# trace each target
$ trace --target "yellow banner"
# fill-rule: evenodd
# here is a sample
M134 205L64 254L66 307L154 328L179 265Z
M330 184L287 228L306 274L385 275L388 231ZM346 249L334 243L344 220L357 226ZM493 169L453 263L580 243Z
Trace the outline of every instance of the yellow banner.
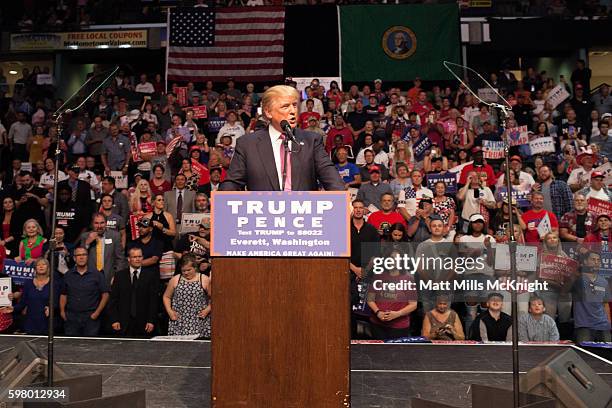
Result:
M10 47L11 51L61 50L94 49L127 48L146 48L148 43L147 40L147 30L122 30L118 31L90 31L55 33L25 33L11 34Z

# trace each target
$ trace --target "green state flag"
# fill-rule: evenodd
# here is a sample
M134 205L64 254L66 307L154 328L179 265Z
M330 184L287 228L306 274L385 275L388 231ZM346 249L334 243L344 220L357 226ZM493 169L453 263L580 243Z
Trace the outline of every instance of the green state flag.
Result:
M339 7L341 52L340 69L343 80L350 81L371 81L377 78L392 81L408 81L418 77L427 80L452 79L451 75L442 64L445 60L456 63L460 61L460 41L458 8L457 4L442 4L438 5L381 5L349 6Z

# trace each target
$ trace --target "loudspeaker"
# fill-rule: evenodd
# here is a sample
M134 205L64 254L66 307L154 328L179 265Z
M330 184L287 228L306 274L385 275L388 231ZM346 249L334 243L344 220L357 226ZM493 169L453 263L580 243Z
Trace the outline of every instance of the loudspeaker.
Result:
M513 394L512 390L475 384L471 384L471 408L488 408L492 407L499 408L513 408ZM555 404L554 399L531 394L519 393L519 408L554 408ZM411 408L456 408L456 406L434 401L412 397L411 402Z
M9 389L22 388L37 382L42 382L46 380L47 368L47 358L33 344L26 342L20 342L14 349L0 354L0 401L5 400ZM59 380L67 378L66 373L54 364L54 378Z
M554 354L526 373L521 379L521 391L533 394L550 397L556 399L556 408L604 408L612 406L612 388L598 376L590 366L586 364L574 350L568 349Z

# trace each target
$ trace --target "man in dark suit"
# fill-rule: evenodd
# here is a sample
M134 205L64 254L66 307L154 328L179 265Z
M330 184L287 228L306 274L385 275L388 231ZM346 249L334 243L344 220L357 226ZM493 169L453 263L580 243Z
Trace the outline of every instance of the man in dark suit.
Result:
M195 212L195 192L186 188L186 177L182 174L177 174L175 178L175 185L173 189L164 193L164 210L169 212L174 218L177 225L181 224L182 213L191 213Z
M198 193L202 193L206 194L209 199L211 196L211 192L219 189L222 171L222 167L214 167L210 169L210 182L199 187L198 189Z
M123 336L136 337L149 337L154 329L158 306L159 273L155 274L150 270L144 269L142 265L143 255L141 248L134 247L128 251L128 268L118 271L113 280L108 308L108 313L114 331Z
M74 205L85 213L85 218L90 219L94 209L93 195L90 184L88 182L78 179L79 172L80 170L78 166L69 166L67 169L68 179L58 183L58 188L61 187L68 186L71 190L71 200Z
M344 190L344 184L335 167L327 155L319 134L296 128L298 120L298 93L296 89L285 85L270 87L264 94L262 100L263 111L270 123L268 127L237 139L235 150L226 179L221 185L220 190L242 190L246 188L251 191L317 191L319 183L327 190ZM288 121L292 128L298 143L289 142L288 166L285 178L285 185L281 188L283 178L282 164L284 157L283 131L279 123L284 120Z
M80 237L80 246L84 247L88 250L89 258L89 268L95 270L104 272L107 283L110 285L113 277L118 270L123 269L125 264L124 249L121 245L121 240L119 232L106 228L106 217L101 213L96 213L92 219L92 231L82 233Z

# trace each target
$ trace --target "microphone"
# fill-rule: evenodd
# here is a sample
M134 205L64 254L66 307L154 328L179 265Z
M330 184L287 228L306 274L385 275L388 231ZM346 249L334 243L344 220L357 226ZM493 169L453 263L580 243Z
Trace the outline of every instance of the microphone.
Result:
M298 142L296 138L288 121L284 120L280 122L280 126L281 128L285 133L288 139L289 140L297 144L298 145L303 145L303 142Z

